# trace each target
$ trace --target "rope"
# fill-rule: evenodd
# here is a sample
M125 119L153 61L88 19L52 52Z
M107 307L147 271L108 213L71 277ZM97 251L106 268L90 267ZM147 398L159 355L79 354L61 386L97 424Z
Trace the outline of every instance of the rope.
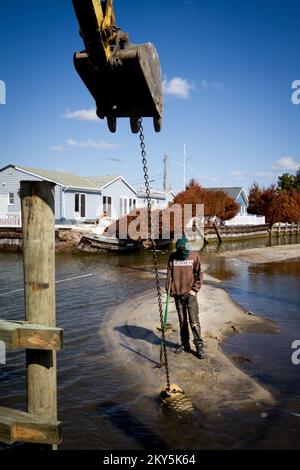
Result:
M142 121L142 117L139 120L139 133L141 152L145 186L147 201L148 223L148 232L149 236L148 240L152 248L153 258L153 262L155 273L155 279L157 292L159 313L160 317L161 328L162 334L162 346L164 359L164 363L166 375L167 389L168 391L170 388L170 379L169 372L168 359L165 338L164 317L162 301L162 295L161 291L159 273L157 253L154 239L152 237L152 218L151 214L152 210L150 189L147 158L145 146L144 133Z

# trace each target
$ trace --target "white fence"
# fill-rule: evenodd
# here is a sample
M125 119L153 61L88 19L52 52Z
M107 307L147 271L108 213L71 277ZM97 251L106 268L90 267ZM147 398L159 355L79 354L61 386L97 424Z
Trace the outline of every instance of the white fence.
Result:
M250 215L237 215L232 219L224 222L226 226L249 225L263 225L267 222L265 222L265 218L264 216L260 216L252 215L248 214Z
M14 213L10 214L7 214L3 216L0 217L0 227L20 227L21 225L21 213Z
M296 233L294 232L299 233L300 231L300 224L298 223L276 223L271 226L271 231L273 234L280 233L278 234Z

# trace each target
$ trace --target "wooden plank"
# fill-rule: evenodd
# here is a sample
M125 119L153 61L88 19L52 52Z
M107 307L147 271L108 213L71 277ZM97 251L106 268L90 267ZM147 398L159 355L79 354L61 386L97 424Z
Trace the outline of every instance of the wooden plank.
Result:
M13 350L25 348L26 349L55 350L59 350L63 348L63 330L59 328L50 327L34 324L27 322L17 322L0 320L0 340L4 341L7 349Z
M31 414L3 407L0 407L0 442L10 445L16 442L23 442L58 445L62 439L62 426L61 422L54 420L47 420L43 418L40 418Z

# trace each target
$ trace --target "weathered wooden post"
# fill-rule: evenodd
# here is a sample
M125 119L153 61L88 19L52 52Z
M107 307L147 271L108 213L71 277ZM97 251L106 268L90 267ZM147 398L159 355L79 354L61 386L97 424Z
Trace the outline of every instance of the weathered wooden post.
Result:
M0 320L0 340L4 342L7 349L12 350L26 348L28 411L24 412L8 408L0 407L0 441L9 444L19 441L53 445L53 450L61 441L61 424L57 419L57 390L56 367L56 350L62 349L63 339L63 331L55 327L56 319L55 296L55 226L54 203L54 184L46 182L28 181L22 181L20 192L22 211L23 255L26 322L17 322Z
M221 234L216 222L214 220L213 225L217 235L219 245L220 244L224 243L223 242Z
M54 184L47 182L22 181L20 193L23 227L23 247L25 302L26 322L52 327L55 327L56 321L55 288L55 201ZM40 350L26 349L27 376L28 412L40 417L57 420L57 389L56 366L56 352L52 350Z

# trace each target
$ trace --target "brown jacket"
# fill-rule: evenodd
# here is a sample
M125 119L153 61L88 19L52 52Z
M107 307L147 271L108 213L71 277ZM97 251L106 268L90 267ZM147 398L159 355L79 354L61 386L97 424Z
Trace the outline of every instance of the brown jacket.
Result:
M186 260L181 260L177 259L177 254L176 252L171 255L168 262L166 286L167 292L170 288L170 295L182 295L187 293L191 290L197 292L200 290L202 282L202 277L200 257L198 253L192 251L189 255Z

